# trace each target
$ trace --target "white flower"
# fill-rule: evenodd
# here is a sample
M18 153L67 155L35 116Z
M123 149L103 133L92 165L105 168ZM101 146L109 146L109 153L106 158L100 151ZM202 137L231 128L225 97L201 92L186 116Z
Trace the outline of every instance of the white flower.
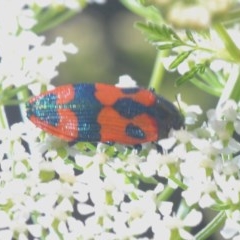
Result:
M197 176L198 172L201 168L206 169L213 169L214 165L215 167L214 161L210 158L212 157L205 155L207 154L201 153L202 152L192 150L186 153L184 160L180 165L180 170L182 175L187 178L192 177L194 177L193 178Z
M63 235L64 239L77 239L77 237L80 237L84 231L85 230L84 227L83 223L79 220L76 219L72 217L68 217L66 221L67 222L61 222L59 225L59 230Z
M229 100L218 106L217 110L209 110L207 113L209 130L211 131L219 137L221 141L229 141L229 148L232 148L231 147L234 142L231 138L232 133L231 128L229 131L229 124L232 124L237 133L239 132L239 125L240 127L239 120L239 115L238 110L239 112L239 106L234 101L230 100ZM237 146L236 144L233 145Z
M225 202L230 201L234 204L239 204L240 200L239 198L240 188L240 181L233 176L230 176L228 179L226 175L220 175L219 173L215 172L214 173L214 177L219 189L216 193L220 201Z
M114 224L115 215L119 214L118 213L117 207L108 205L98 203L98 204L94 206L95 213L86 219L85 224L86 228L86 233L91 232L92 236L97 235L99 235L106 231L108 231L108 229L112 229Z
M225 239L229 239L238 240L240 236L240 214L239 210L234 210L236 211L232 212L231 216L230 216L226 219L225 224L222 230L221 229L221 234Z
M136 174L140 174L139 166L144 160L145 162L145 157L142 157L133 150L131 154L128 155L126 161L123 162L121 159L115 159L115 160L112 166L114 168L117 170L118 169L125 169L126 172L135 172Z
M160 176L168 177L171 173L171 171L170 169L176 168L178 163L178 157L173 153L165 154L161 154L159 153L155 150L151 150L148 155L147 157L147 161L145 162L140 163L139 167L140 167L141 172L147 177L152 176L155 174L157 174Z
M62 43L62 39L58 38L55 43L49 46L43 46L43 37L37 37L34 33L30 32L21 32L19 36L2 36L1 38L2 40L0 45L1 55L1 64L0 68L1 72L0 76L4 89L12 85L17 86L37 81L42 82L46 84L50 82L51 79L57 75L56 67L62 62L66 60L65 53L76 53L76 48L72 45L65 45ZM1 37L1 31L0 34Z
M64 45L61 38L57 38L55 43L49 46L43 45L44 37L38 36L30 30L36 22L34 12L31 7L27 7L30 2L22 0L22 1L11 0L9 1L1 1L0 6L1 17L0 20L0 36L1 40L0 47L1 56L0 75L0 80L2 85L2 89L6 89L7 87L14 86L18 87L23 85L27 85L36 81L47 83L49 83L53 77L57 75L56 67L62 62L66 60L65 53L76 53L76 48L72 44ZM74 2L78 1L71 1Z
M162 201L159 205L159 208L158 208L161 213L163 216L167 216L171 215L173 206L173 202L166 201Z
M124 75L119 77L119 82L116 84L114 85L118 87L124 88L131 87L129 88L137 87L137 85L136 81L132 79L129 75Z
M103 168L103 172L105 175L106 176L104 180L103 187L103 188L106 192L111 193L111 194L113 201L114 204L118 204L124 200L124 195L129 193L133 191L134 189L133 184L129 183L129 185L126 180L126 176L123 174L118 173L113 169L112 169L106 165L104 165Z
M204 139L200 139L194 138L196 139L192 139L191 142L194 147L204 154L208 156L215 156L220 153L223 149L224 148L222 142L218 141L209 141Z
M156 219L156 215L155 211L156 209L156 205L154 201L154 195L153 195L149 192L143 196L143 197L138 200L133 200L130 202L123 202L121 205L121 212L127 214L126 217L126 224L128 224L130 232L134 235L138 235L143 233L146 232L149 227L154 223Z
M202 114L202 109L197 105L192 105L185 107L183 110L185 114L185 123L191 125L191 124L195 124L197 122L198 116ZM182 106L181 104L180 106Z
M15 35L21 26L22 29L28 29L32 27L33 27L36 22L35 18L34 20L34 15L32 10L24 7L27 3L28 2L24 0L22 1L12 0L8 0L10 1L1 1L0 4L0 13L1 17L0 20L1 32L3 32Z
M77 147L70 147L64 142L43 133L28 123L13 125L10 130L0 130L0 204L4 211L0 211L0 236L5 239L27 239L30 233L33 238L41 238L44 231L45 239L94 239L98 240L135 239L150 230L153 234L153 239L170 239L172 234L178 234L180 239L194 239L187 229L198 225L202 217L201 213L193 209L182 219L172 211L175 203L166 201L166 191L174 187L182 187L182 196L188 205L192 207L196 204L201 208L206 208L220 203L229 205L228 217L231 221L227 221L222 233L224 236L237 238L240 234L239 230L240 214L235 210L239 204L240 183L238 177L240 158L237 154L240 149L240 144L231 137L234 127L239 133L239 105L233 101L229 101L209 113L207 123L194 130L182 129L170 132L170 138L158 141L162 149L162 153L157 152L150 143L144 144L141 152L130 150L122 145L115 145L114 150L118 156L108 155L108 146L104 144L93 145L89 152ZM0 79L3 93L7 95L8 87L16 87L26 86L35 94L39 93L43 84L48 90L52 87L49 83L58 73L57 68L59 64L67 60L66 55L78 52L73 44L64 44L62 38L57 38L52 44L46 45L44 36L39 36L30 30L36 23L34 8L66 7L79 10L81 2L74 0L21 0L3 0L0 4L0 50L1 54ZM201 38L194 34L194 38L199 48L206 48L217 51L225 46L218 40L212 41L216 37L211 31L209 39ZM184 106L183 111L187 117L186 126L196 123L201 110L198 106ZM197 51L187 59L197 63L215 55L210 51L203 54ZM118 87L137 87L136 82L126 75L119 79ZM176 9L187 14L183 18L196 21L195 8ZM204 25L210 21L204 9L200 8L203 17L198 24ZM148 182L152 190L142 191L143 182ZM187 62L179 66L178 70L186 70L190 67ZM165 185L158 181L158 176L166 178ZM177 52L189 50L188 48L177 48ZM103 0L89 1L103 4ZM228 131L230 125L232 131Z
M28 75L31 79L47 85L58 73L55 68L61 63L66 61L66 58L65 53L70 53L72 54L77 52L77 49L72 44L64 45L63 42L62 38L57 38L55 42L49 46L39 46L31 49L29 52L28 56L26 57L26 61L25 66L28 71L27 73Z
M210 64L210 69L214 72L218 72L222 70L224 74L225 73L227 74L233 70L232 64L223 60L219 59L215 59L217 60L213 60Z
M219 110L218 108L217 116L222 117L224 117L225 120L230 122L230 121L232 122L236 120L237 116L238 112L237 114L237 109L238 107L236 102L232 100L228 100L221 105L223 106L220 106Z
M183 219L178 218L177 216L165 215L161 221L156 221L153 225L152 229L155 235L154 234L154 239L161 239L166 240L171 239L171 231L175 231L177 230L179 235L182 239L186 239L190 240L194 237L186 230L184 228L197 226L201 221L202 219L202 214L194 209Z
M209 177L207 177L205 169L202 168L197 171L195 171L195 175L191 176L188 179L187 176L184 180L186 181L184 183L188 186L187 189L182 192L182 196L183 196L187 204L190 206L197 203L203 208L213 206L211 205L215 204L215 199L210 195L217 191L217 187L215 182ZM191 171L191 169L188 170Z

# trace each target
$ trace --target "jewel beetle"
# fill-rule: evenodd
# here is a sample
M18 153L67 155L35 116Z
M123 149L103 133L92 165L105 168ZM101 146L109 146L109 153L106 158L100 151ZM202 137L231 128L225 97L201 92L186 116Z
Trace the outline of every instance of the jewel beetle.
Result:
M162 97L155 94L154 91L138 87L128 88L121 88L111 85L99 83L92 84L86 83L70 84L59 86L52 90L44 92L38 96L32 97L27 104L27 116L36 126L49 133L69 142L85 141L92 142L114 142L124 144L135 145L147 142L154 142L168 136L170 129L180 129L183 125L183 117L173 104Z

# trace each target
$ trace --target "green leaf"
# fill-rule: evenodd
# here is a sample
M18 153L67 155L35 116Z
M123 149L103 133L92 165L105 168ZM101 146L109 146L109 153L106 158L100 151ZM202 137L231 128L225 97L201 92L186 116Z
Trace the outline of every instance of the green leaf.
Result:
M79 11L77 10L72 10L65 8L59 7L55 7L57 8L47 8L39 11L36 17L37 19L37 23L33 28L32 30L36 33L41 33L48 30L53 28L57 26L76 15ZM81 6L84 8L86 4Z
M196 78L191 78L190 80L195 86L204 91L207 93L211 94L211 95L219 97L220 96L222 92L222 88L210 86L211 85L206 84L198 79Z
M187 72L179 78L176 80L176 86L180 86L181 85L195 76L195 75L198 71L198 69L194 67L195 68L193 68L189 71Z
M143 32L147 37L150 41L155 42L162 42L164 41L169 42L173 42L177 41L178 42L182 42L178 35L170 28L165 25L160 25L152 23L151 22L146 24L141 22L139 22L134 25Z
M205 64L200 64L199 67L199 73L202 74L205 72L206 66Z
M177 85L175 86L179 86L181 85L187 81L192 79L197 73L199 73L203 74L205 70L206 66L206 63L202 63L204 64L198 64L193 67L187 72L179 78L177 79L175 84Z
M173 44L169 43L171 44L163 44L158 46L157 49L162 50L168 49L172 49L173 48Z
M188 29L186 30L186 34L188 38L188 39L194 43L196 43L196 42L193 36L191 31Z
M172 43L174 49L174 47L176 47L186 45L182 43L184 42L180 41L176 41Z
M158 45L157 44L157 49L162 50L169 49L173 49L174 48L182 45L182 42L175 42L173 43L162 43Z
M180 37L176 34L172 28L166 26L166 25L162 25L164 26L162 27L166 34L167 35L173 38L174 39L181 41Z
M147 37L150 41L159 41L162 37L162 35L159 29L156 25L150 24L139 23L141 22L135 24L135 26L141 30Z
M183 52L177 56L175 60L170 64L170 69L174 69L175 68L187 58L188 58L188 56L193 52L191 51L186 51L188 52Z

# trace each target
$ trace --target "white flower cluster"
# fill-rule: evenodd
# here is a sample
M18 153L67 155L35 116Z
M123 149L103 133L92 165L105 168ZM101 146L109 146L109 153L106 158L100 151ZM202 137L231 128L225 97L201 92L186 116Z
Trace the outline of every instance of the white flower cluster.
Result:
M42 143L35 141L40 132L32 131L32 125L25 127L21 124L13 125L14 129L1 131L0 139L3 143L0 148L1 183L0 194L0 201L2 208L0 212L1 219L0 228L0 235L7 239L17 236L21 239L27 239L30 235L37 239L45 233L48 239L60 239L59 234L64 239L158 239L169 239L176 234L182 239L193 239L194 237L187 229L196 226L202 221L202 214L200 209L225 206L228 216L227 220L221 233L225 238L239 237L240 213L238 207L240 203L240 181L239 177L240 167L240 145L232 136L233 132L240 133L240 106L233 101L228 101L216 110L207 111L208 121L200 127L191 131L183 130L173 131L170 138L158 141L163 149L162 154L152 148L149 144L143 145L143 150L149 150L147 156L138 154L133 150L124 160L119 157L110 157L107 153L109 146L102 144L98 144L97 149L92 152L81 153L75 147L68 147L60 141L52 141L52 137L47 135ZM161 201L161 195L167 186L155 180L160 177L168 179L168 187L174 189L178 187L182 188L182 197L191 211L183 217L173 212L174 202L167 200ZM196 114L200 114L199 107L188 107L186 115L196 120ZM152 187L146 191L141 188L140 180L152 183ZM26 151L21 141L28 142L31 154ZM128 151L123 146L115 145L120 152ZM53 150L48 150L54 145Z
M240 134L240 105L230 99L217 109L208 111L208 121L202 126L192 131L188 131L182 130L173 132L173 139L161 140L160 143L165 148L162 155L155 150L151 150L146 160L139 164L142 173L147 177L156 175L168 178L171 184L176 184L183 188L182 196L185 200L190 208L196 204L201 208L207 208L225 206L228 211L228 219L225 226L222 231L222 235L228 239L236 235L237 240L240 236L240 230L239 226L240 222L239 214L240 194L240 180L239 176L240 168L240 143L232 137L234 132ZM172 147L175 141L179 141L177 145L173 150L169 151ZM176 179L185 185L180 185L173 176L178 178ZM190 115L193 116L193 109L191 109Z
M239 122L240 106L232 101L227 101L217 109L208 112L208 121L203 126L192 131L183 130L173 131L170 138L159 142L163 150L162 154L152 148L151 144L143 145L142 155L121 146L110 147L99 143L97 149L81 151L76 147L69 147L60 141L44 135L29 123L14 124L10 129L1 127L0 136L0 239L8 240L13 239L98 239L110 240L117 239L163 239L194 239L193 235L189 232L189 228L197 226L202 221L202 212L198 209L223 207L228 217L221 233L224 238L240 239L240 213L239 208L240 200L239 159L240 145L232 136L234 132L240 135L240 126ZM44 39L30 30L36 22L31 4L45 7L58 4L72 9L77 7L77 1L1 0L0 5L0 75L1 91L12 87L27 86L33 88L34 84L48 84L57 73L56 68L61 62L66 61L65 53L75 53L76 49L72 44L64 45L60 37L51 45L44 45ZM166 198L166 190L174 191L177 187L182 188L182 196L190 210L182 216L174 211L174 203ZM196 119L200 109L191 107L186 110L186 117L192 124ZM115 156L109 153L109 147L122 153ZM160 178L168 179L167 185L156 180ZM143 182L151 186L146 191ZM4 120L1 114L1 125ZM95 0L96 3L104 2Z
M63 145L55 143L54 151L48 150L52 141L47 141L43 143L35 142L40 131L36 133L31 129L31 125L26 127L23 123L13 125L13 129L1 131L0 138L2 144L0 150L1 183L0 192L0 201L1 205L0 214L1 219L0 226L0 238L5 239L29 239L30 236L38 240L44 235L48 239L145 239L149 239L145 232L151 231L152 239L170 239L171 231L178 230L183 238L190 239L191 235L183 228L194 226L200 222L202 216L200 212L192 210L183 220L172 214L173 203L169 202L157 202L157 196L164 190L164 184L157 183L153 190L143 191L139 186L138 176L141 172L138 164L147 161L133 152L125 161L118 158L110 158L104 152L107 146L99 143L96 154L87 157L87 153L83 154L73 148L69 148ZM28 142L31 154L22 146L22 141ZM66 160L73 157L75 164L67 164ZM76 173L76 169L82 170ZM144 238L139 237L145 234Z
M37 23L35 19L35 13L29 4L34 2L28 1L20 1L13 0L9 1L0 1L0 56L1 60L0 69L0 77L1 91L9 87L18 87L24 85L31 87L33 83L48 84L57 74L56 67L62 62L66 61L65 53L76 53L77 49L73 44L64 45L62 38L57 38L55 42L50 45L44 44L45 38L44 36L39 36L30 30ZM45 1L38 1L34 3L36 4L39 2L47 2Z

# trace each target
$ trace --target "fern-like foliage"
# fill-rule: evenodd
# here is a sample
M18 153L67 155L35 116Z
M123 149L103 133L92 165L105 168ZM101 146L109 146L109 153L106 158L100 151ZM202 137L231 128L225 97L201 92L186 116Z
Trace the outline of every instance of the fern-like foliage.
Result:
M214 53L212 49L208 49L201 46L198 43L195 39L193 33L189 30L185 30L179 33L174 29L164 24L160 25L155 23L150 22L146 23L139 22L135 25L147 38L147 40L159 50L165 50L174 51L174 55L175 57L173 61L169 64L169 69L175 69L182 63L188 59L190 55L197 51L201 51L206 52L210 55ZM209 64L209 59L205 59L199 63L191 62L190 67L189 65L189 70L179 77L176 81L176 85L178 86L190 80L196 81L197 78L199 82L199 76L205 73L206 68L208 68ZM199 84L198 86L203 86L203 84ZM194 77L198 76L198 78Z

